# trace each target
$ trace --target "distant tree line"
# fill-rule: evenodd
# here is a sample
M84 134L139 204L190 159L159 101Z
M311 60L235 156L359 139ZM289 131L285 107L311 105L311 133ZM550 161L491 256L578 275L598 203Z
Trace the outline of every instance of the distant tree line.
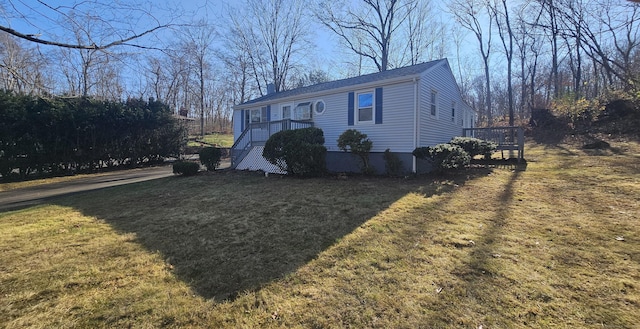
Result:
M4 181L18 176L23 179L32 174L47 176L78 173L119 166L138 166L162 161L166 157L177 156L184 141L183 129L168 107L160 102L153 100L130 99L124 102L99 100L85 97L75 98L33 96L4 91L0 91L0 173Z
M195 12L184 12L178 4L163 6L143 0L133 0L116 4L109 0L71 1L65 6L52 6L42 1L22 7L22 1L9 0L0 19L0 88L34 95L53 94L115 100L152 97L169 105L172 110L198 120L200 133L231 131L232 106L266 94L270 85L277 92L336 79L391 69L447 57L465 100L478 112L478 125L526 123L532 109L553 108L558 101L568 103L606 99L621 91L628 95L638 95L640 88L640 3L634 1L536 0L384 0L274 0L208 1ZM313 40L321 28L334 39L330 46ZM17 21L29 27L16 32L10 28ZM47 25L63 27L65 34L57 35ZM216 12L218 16L209 18L206 12Z

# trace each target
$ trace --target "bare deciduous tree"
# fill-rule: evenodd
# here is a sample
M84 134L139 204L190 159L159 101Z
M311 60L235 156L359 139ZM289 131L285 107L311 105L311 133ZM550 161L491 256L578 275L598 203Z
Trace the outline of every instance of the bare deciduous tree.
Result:
M507 89L508 107L509 125L514 126L514 113L513 94L512 73L512 69L514 46L514 33L512 27L512 22L510 17L509 8L506 0L494 0L489 6L492 14L494 17L498 30L498 34L502 43L504 52L507 62Z
M491 95L491 81L489 61L491 55L492 37L492 29L494 16L485 2L474 0L455 0L449 3L449 12L455 17L457 22L464 28L472 32L478 42L479 50L483 60L485 76L485 81L486 85L484 90L486 91L485 104L486 116L488 125L491 125L493 121ZM484 13L488 23L486 26L482 23L480 16Z
M243 10L237 9L230 15L232 34L238 38L238 42L243 43L236 49L246 52L254 79L257 85L257 89L260 95L266 94L268 84L273 84L274 90L278 92L287 89L290 82L290 73L296 62L305 50L309 33L309 24L305 22L305 5L302 1L280 0L247 0Z
M444 49L446 24L436 19L432 1L413 1L406 6L408 10L402 37L399 65L414 65L426 61L444 57L442 50Z
M6 90L11 90L19 93L34 94L40 94L51 91L50 75L46 70L49 60L47 57L31 48L26 48L17 40L8 34L0 32L0 88Z
M214 52L213 45L216 35L215 30L204 21L201 21L194 26L188 28L182 35L182 43L181 50L187 55L192 67L191 71L195 76L197 88L193 88L197 97L197 102L199 107L200 121L200 134L204 137L205 116L206 108L205 99L207 94L205 86L212 78L212 64Z
M71 49L102 50L123 45L144 48L153 48L140 40L158 31L172 26L178 10L165 11L171 15L161 19L151 12L151 2L117 0L113 1L92 0L75 1L63 4L51 1L39 0L29 2L14 0L8 0L3 7L5 20L0 24L0 30L24 40L39 44ZM91 18L93 28L104 32L105 38L98 39L78 40L74 37L74 32L84 27L84 18ZM11 26L20 22L21 31L17 30ZM161 9L156 6L155 10Z
M390 58L393 38L406 20L414 5L414 0L360 0L354 8L351 2L339 1L322 1L315 13L321 23L334 33L357 55L371 60L379 71L385 71L391 67ZM416 28L417 23L414 19L412 28Z

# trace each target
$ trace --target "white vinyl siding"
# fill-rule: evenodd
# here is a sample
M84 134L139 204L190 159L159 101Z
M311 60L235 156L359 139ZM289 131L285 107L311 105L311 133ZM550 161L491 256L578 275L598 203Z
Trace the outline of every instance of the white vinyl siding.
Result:
M429 103L430 107L430 114L435 117L437 117L438 111L438 93L437 91L432 89L430 93L430 99Z
M441 143L446 143L453 137L462 135L462 126L460 121L455 119L456 116L462 116L463 107L465 112L471 111L462 99L453 76L446 65L439 65L422 76L420 83L421 94L420 107L420 113L419 138L418 142L419 146L432 146ZM435 116L431 115L432 111L432 91L437 91L435 108L436 107L437 112ZM464 122L465 126L469 123Z
M374 124L374 120L368 124L349 126L347 118L348 98L348 92L322 97L326 105L325 115L314 117L315 126L324 130L325 144L329 151L338 151L337 142L338 136L348 129L355 129L366 134L373 143L371 152L383 152L388 148L393 152L413 152L414 98L414 82L403 82L391 85L380 85L383 89L383 110L384 124ZM355 90L354 101L354 121L357 121L357 96L359 91ZM375 121L375 102L373 112ZM371 92L375 96L374 88Z
M242 122L243 120L242 115L243 111L239 110L234 110L233 115L233 127L234 141L236 141L239 137L242 132L242 126L243 128Z

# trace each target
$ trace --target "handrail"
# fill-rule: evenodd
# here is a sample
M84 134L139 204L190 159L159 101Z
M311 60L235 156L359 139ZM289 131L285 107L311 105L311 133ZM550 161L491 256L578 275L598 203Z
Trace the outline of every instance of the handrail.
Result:
M253 123L248 124L244 131L243 131L230 149L232 169L241 161L244 156L245 151L257 142L266 142L270 136L280 131L305 128L313 126L313 122L285 119L286 120L271 121L267 122Z

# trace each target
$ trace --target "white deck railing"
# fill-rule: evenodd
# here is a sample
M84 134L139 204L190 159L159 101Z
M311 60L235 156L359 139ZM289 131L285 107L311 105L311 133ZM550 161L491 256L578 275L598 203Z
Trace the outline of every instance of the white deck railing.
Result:
M272 135L280 131L287 130L306 128L313 126L313 122L307 121L299 121L286 119L284 120L256 123L249 124L232 146L230 151L231 161L231 168L235 168L249 152L252 146L259 145L263 145L268 139Z

